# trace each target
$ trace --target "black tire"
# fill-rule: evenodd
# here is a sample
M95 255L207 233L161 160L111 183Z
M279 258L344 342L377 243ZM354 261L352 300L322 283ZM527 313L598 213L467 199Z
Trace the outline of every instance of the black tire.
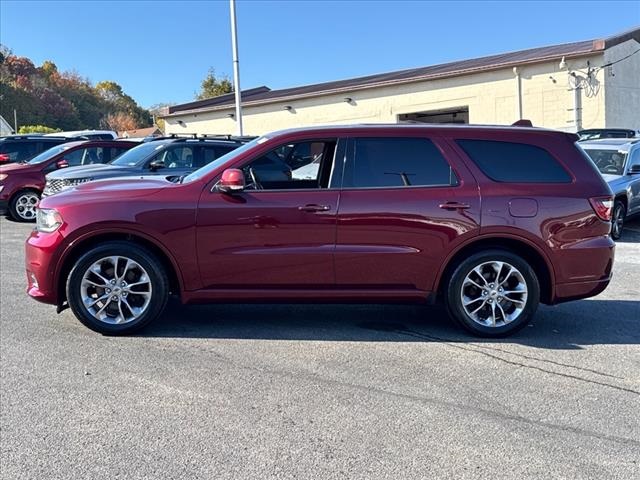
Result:
M14 220L20 222L35 222L36 220L34 199L36 199L36 204L40 197L40 192L34 189L23 189L14 194L9 203L9 213ZM27 201L27 204L22 202Z
M167 303L169 292L169 283L167 273L162 263L151 253L135 243L122 241L115 241L105 243L92 249L80 257L75 263L67 279L66 288L66 296L71 309L80 322L89 328L97 332L108 335L124 335L133 333L140 330L161 315ZM115 319L107 315L120 304L125 314L129 313L133 317L133 309L129 305L135 302L145 302L144 298L133 290L128 292L128 299L120 300L120 295L117 295L118 300L106 306L106 321L98 319L83 303L83 282L83 278L93 264L109 257L118 257L125 260L116 260L115 277L121 272L125 280L126 258L134 261L144 270L137 270L137 266L131 269L130 275L146 273L146 277L141 277L136 281L147 278L150 290L148 303L138 317L123 323L108 323L118 318L117 311ZM96 297L105 295L112 299L108 290L93 288ZM117 286L111 286L114 292L127 298L127 294L123 289L116 292ZM113 302L108 300L98 303L97 308ZM108 270L99 272L107 278ZM101 264L109 266L108 260ZM122 314L121 319L126 316Z
M456 266L448 280L445 301L448 312L451 318L462 327L473 334L478 336L494 338L507 336L516 332L525 326L536 312L539 302L540 292L539 281L533 268L521 257L507 250L493 249L471 255ZM505 317L517 313L518 303L509 302L505 293L498 293L500 280L505 281L504 288L513 281L523 282L527 292L526 297L521 294L510 294L515 299L525 299L520 312L511 320L505 321ZM480 308L478 318L486 312L489 318L485 320L490 324L490 318L494 319L494 326L479 323L485 319L474 320L465 309L462 298L463 293L470 294L469 298L475 298L472 294L477 292L478 298L474 304L466 304L471 309ZM498 282L491 281L491 272L495 272L489 262L503 262L512 266L517 270L507 280L505 275L507 270L498 272L501 276ZM477 283L484 285L483 281L486 281L487 288L480 289L469 283L465 283L466 276L471 274L472 280L477 278ZM481 280L472 273L474 269L481 266L480 272L486 272L487 279ZM495 311L494 315L489 317L492 306ZM498 313L507 311L506 315ZM491 306L485 302L492 302ZM499 305L500 311L495 309Z
M619 200L615 200L614 207L612 213L612 225L611 236L615 241L621 238L624 226L624 221L626 214L626 208L623 202Z

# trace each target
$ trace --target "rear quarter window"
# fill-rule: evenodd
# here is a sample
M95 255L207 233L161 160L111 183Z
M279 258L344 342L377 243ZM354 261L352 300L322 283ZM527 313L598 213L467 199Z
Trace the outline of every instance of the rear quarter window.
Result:
M572 179L568 173L552 155L543 148L528 144L498 141L461 139L456 142L485 175L496 182L521 183L571 183Z

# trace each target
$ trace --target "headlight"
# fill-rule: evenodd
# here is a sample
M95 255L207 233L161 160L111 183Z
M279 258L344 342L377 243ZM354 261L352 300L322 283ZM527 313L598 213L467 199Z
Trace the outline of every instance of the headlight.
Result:
M61 216L57 210L51 209L43 209L37 208L36 221L36 227L37 231L42 232L50 233L55 231L62 225L63 221Z
M8 174L0 174L0 181L1 181L5 180L8 176Z

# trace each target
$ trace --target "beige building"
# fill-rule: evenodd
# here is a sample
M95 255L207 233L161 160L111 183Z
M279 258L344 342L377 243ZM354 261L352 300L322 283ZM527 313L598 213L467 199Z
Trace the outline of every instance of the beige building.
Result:
M417 122L440 123L510 124L521 118L529 119L536 126L572 131L590 128L614 127L640 129L640 28L612 37L538 48L414 69L278 90L261 87L242 91L244 134L257 135L282 128L332 124ZM166 133L235 134L237 130L233 93L219 97L172 106L164 116Z

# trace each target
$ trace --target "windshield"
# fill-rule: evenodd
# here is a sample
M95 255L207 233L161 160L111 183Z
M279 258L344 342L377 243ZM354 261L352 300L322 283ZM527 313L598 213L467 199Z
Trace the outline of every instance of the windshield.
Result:
M65 150L71 148L67 145L59 145L51 148L41 153L27 162L30 164L38 164L46 161L52 158Z
M623 175L628 153L623 151L604 149L588 149L583 147L588 156L590 157L600 172L604 174Z
M183 183L187 183L201 179L227 162L231 162L238 156L258 145L267 141L268 137L263 136L253 140L234 150L218 158L212 162L204 166L193 172L184 178Z
M125 166L135 166L139 165L149 158L152 155L160 150L170 142L160 142L156 141L156 142L145 143L137 146L127 151L121 155L115 160L111 162L112 165Z

